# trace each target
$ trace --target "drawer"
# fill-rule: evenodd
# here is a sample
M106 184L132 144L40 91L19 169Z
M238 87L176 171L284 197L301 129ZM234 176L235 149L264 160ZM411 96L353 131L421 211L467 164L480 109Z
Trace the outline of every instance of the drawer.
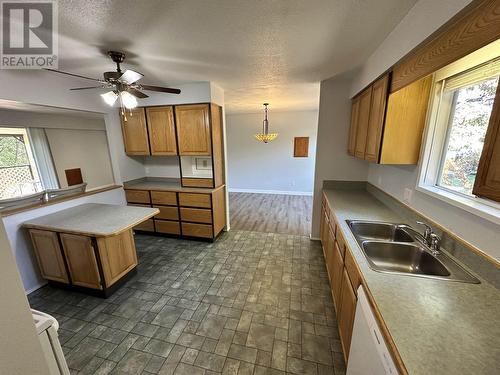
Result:
M149 191L145 190L125 190L126 198L127 202L134 203L150 203L150 196Z
M199 237L208 238L213 238L213 234L212 227L211 225L202 224L186 223L182 222L182 234L185 236Z
M166 205L177 206L177 196L176 192L155 191L151 191L151 196L152 202L153 204Z
M155 224L156 232L170 234L180 234L180 226L179 222L173 221L155 220Z
M346 248L345 253L345 257L344 264L348 274L350 281L355 292L356 294L358 288L361 283L361 276L356 263L350 249Z
M208 209L188 208L181 207L180 212L181 220L186 221L200 223L212 223L212 210Z
M143 231L154 232L155 230L154 223L153 219L149 219L137 225L132 229L136 230L140 230Z
M182 178L182 186L187 187L213 188L214 183L213 179L209 178Z
M160 213L155 216L155 219L172 220L178 220L179 218L178 211L178 207L166 206L157 206L155 205L152 207L160 209Z
M193 193L179 193L179 206L190 207L211 208L211 194Z

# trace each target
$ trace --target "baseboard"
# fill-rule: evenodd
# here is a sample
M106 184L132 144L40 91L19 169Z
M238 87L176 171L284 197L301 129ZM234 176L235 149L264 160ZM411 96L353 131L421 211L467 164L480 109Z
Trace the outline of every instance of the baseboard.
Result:
M261 194L269 194L288 195L312 196L314 192L293 191L270 190L248 189L247 189L228 188L229 193L230 192L252 193Z

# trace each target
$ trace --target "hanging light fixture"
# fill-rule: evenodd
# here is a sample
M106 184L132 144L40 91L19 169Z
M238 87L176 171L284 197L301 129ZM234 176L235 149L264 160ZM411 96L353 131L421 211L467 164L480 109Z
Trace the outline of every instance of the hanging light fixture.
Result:
M119 101L121 115L122 115L125 121L127 121L126 110L128 110L131 117L132 115L132 109L136 108L138 104L136 97L132 95L128 92L124 90L122 91L117 90L113 90L101 95L102 99L110 106L114 106L117 101Z
M277 133L269 133L268 109L268 107L269 103L264 103L264 110L265 116L263 122L262 129L262 133L256 134L254 135L257 140L263 142L263 143L267 143L275 139L278 135Z

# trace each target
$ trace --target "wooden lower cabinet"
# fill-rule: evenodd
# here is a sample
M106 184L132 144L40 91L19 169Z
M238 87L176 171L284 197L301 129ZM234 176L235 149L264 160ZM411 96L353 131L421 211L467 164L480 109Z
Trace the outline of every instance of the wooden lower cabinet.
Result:
M181 220L183 221L199 223L203 223L212 224L212 210L204 209L191 208L187 208L181 207L180 212Z
M344 263L342 255L337 242L335 242L333 253L332 266L332 272L333 274L331 280L332 296L333 294L334 306L337 313L337 318L341 308L341 292L343 279L342 276L344 267Z
M206 188L210 188L214 187L214 182L213 178L182 178L182 186L187 187L195 187Z
M332 280L334 271L334 263L333 263L335 247L335 242L334 233L330 225L327 228L327 238L326 243L324 249L326 266L327 268L330 281Z
M200 193L179 193L179 205L185 207L206 208L210 208L212 207L210 194Z
M112 285L137 265L137 256L132 231L129 230L114 236L97 238L98 250L101 262L106 288Z
M101 280L94 248L91 237L79 235L60 233L60 237L69 273L71 278L72 284L93 289L102 289Z
M213 237L213 233L212 226L210 225L201 224L189 223L182 222L182 227L181 225L183 235L191 237L196 237L211 238Z
M35 254L39 264L42 277L48 280L80 287L97 290L107 296L108 289L120 280L137 266L137 257L132 230L128 230L112 236L104 237L93 237L70 233L60 233L52 231L33 229L28 229L32 240Z
M152 207L160 209L160 213L155 216L155 219L168 220L179 220L179 212L178 207L174 206L157 206L155 205Z
M167 234L179 235L181 234L180 229L180 223L177 221L155 220L156 233L157 232Z
M342 279L341 304L340 314L337 315L340 336L343 349L344 357L347 363L351 340L356 307L357 299L356 294L352 286L346 269L344 269Z
M154 221L153 219L149 219L139 224L134 227L134 230L139 230L149 232L154 232L155 230L155 226Z
M31 229L29 232L35 251L35 255L39 265L40 272L43 278L46 279L68 284L69 280L64 261L57 233L55 232L43 230Z

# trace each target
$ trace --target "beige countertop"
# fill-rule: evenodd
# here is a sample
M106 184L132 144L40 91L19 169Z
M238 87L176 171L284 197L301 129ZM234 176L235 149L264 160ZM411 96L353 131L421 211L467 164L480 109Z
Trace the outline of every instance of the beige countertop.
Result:
M198 188L182 187L180 181L176 179L160 178L148 178L144 179L136 180L129 181L124 183L124 189L135 190L144 190L163 191L167 191L201 193L211 193L223 187L224 185L220 186L216 188Z
M481 284L470 284L383 273L377 272L369 268L368 263L345 220L350 219L359 219L403 223L403 219L366 190L348 190L324 189L330 208L334 213L348 246L352 251L380 313L409 374L414 375L435 375L450 374L491 375L500 373L500 292L490 284L481 280Z
M114 235L131 228L159 213L159 209L153 208L90 203L76 206L50 214L26 221L23 224L24 227L61 232L80 234L98 237L104 237Z

